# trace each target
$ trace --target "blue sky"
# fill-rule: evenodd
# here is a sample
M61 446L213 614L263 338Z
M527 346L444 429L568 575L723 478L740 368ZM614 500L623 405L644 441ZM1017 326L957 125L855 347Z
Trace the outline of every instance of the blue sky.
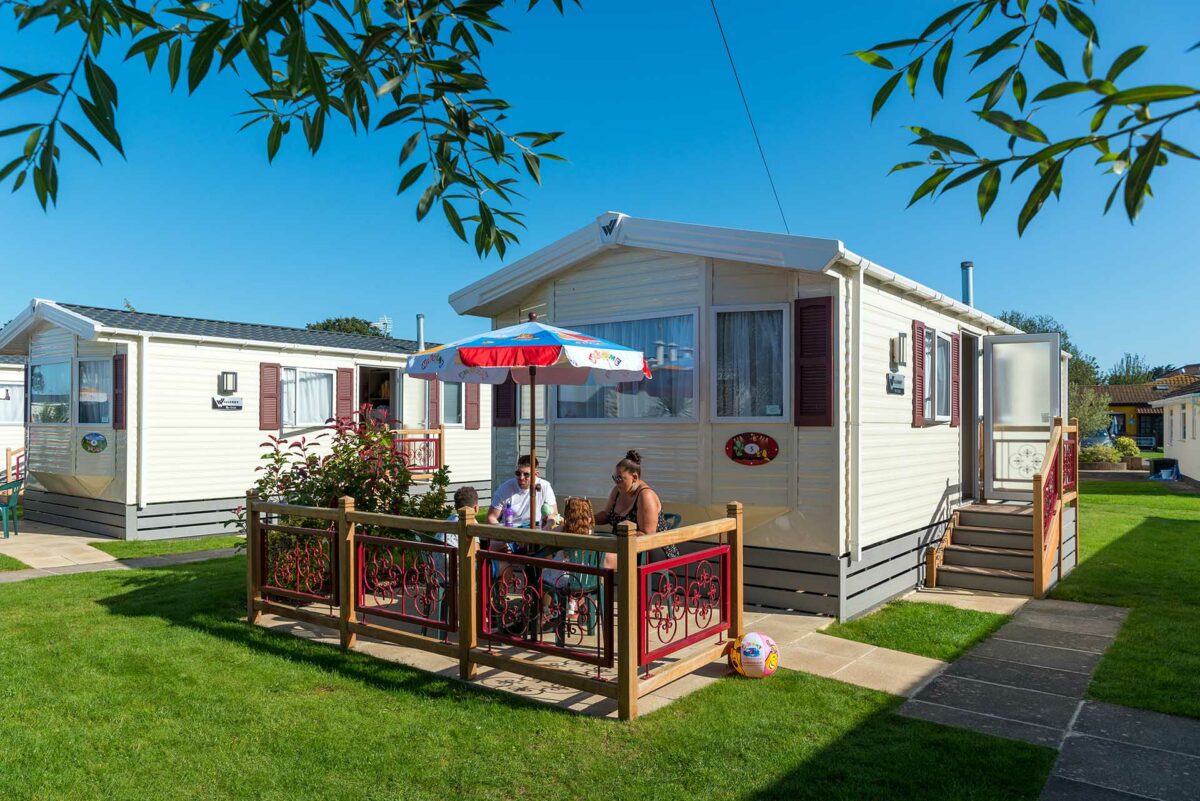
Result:
M496 256L481 262L436 214L417 224L414 193L397 199L395 155L408 132L399 125L366 137L330 126L318 157L310 157L297 136L268 167L262 128L236 134L245 101L231 73L201 87L194 96L168 92L163 64L149 77L140 58L122 66L120 45L102 57L122 89L119 116L128 162L109 150L102 168L74 148L64 154L59 207L43 214L30 193L0 194L0 275L5 276L0 320L10 318L33 296L114 307L127 299L144 311L296 325L333 315L392 316L399 335L410 336L416 311L427 314L429 338L443 340L477 331L483 321L457 317L445 302L448 293L502 266ZM925 84L915 103L900 94L870 126L869 102L885 74L844 55L852 50L917 33L948 2L746 3L718 2L793 233L842 239L853 251L938 289L958 295L960 260L976 261L976 304L992 313L1009 308L1054 315L1107 368L1125 351L1143 352L1153 363L1200 361L1200 315L1196 314L1200 165L1182 162L1154 178L1155 198L1134 227L1116 212L1101 217L1108 180L1083 160L1068 169L1066 189L1018 240L1014 219L1029 185L1004 186L988 220L980 225L972 188L905 210L916 174L886 176L891 164L919 156L899 126L921 122L942 132L982 139L963 102L977 84L958 62L942 103ZM513 128L567 131L558 150L570 163L544 167L542 188L530 186L523 206L529 225L509 262L570 232L608 209L646 217L764 230L782 230L707 1L589 0L560 18L550 7L506 14L513 33L501 37L485 62L496 93L514 102ZM1200 36L1200 5L1182 0L1154 0L1130 23L1127 4L1102 2L1095 12L1103 40L1096 61L1104 66L1131 44L1150 43L1151 51L1126 74L1140 82L1194 82L1200 53L1183 54ZM78 46L75 32L18 34L6 14L0 25L0 61L32 71L66 67ZM0 103L0 128L49 115L48 96L27 94L19 103ZM1193 122L1172 135L1197 150L1200 126ZM1069 36L1062 52L1069 65L1078 63L1078 40ZM1073 111L1042 124L1064 132ZM0 139L0 156L20 143Z

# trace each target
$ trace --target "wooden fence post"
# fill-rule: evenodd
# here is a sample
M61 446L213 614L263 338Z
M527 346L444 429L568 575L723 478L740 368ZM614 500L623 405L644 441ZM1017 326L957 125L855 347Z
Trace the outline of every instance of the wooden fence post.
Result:
M728 590L730 602L730 633L732 638L740 638L745 634L743 620L743 608L744 604L743 591L743 504L735 501L727 504L727 517L734 519L736 524L735 529L729 534L730 558L729 580L730 584Z
M1033 507L1032 522L1033 544L1033 567L1034 579L1033 596L1037 599L1043 598L1045 594L1046 584L1044 572L1044 540L1045 536L1043 511L1044 497L1043 489L1044 483L1044 477L1040 473L1033 476Z
M629 720L637 717L637 685L639 613L636 538L637 534L635 525L629 521L624 521L617 525L618 558L617 571L617 618L618 714L620 719Z
M355 506L353 497L343 496L338 500L337 538L335 546L338 550L338 573L340 636L341 647L349 649L356 644L357 635L351 628L351 624L357 623L357 615L355 607L357 599L357 572L355 538L356 525L347 519L347 513L354 511Z
M261 599L261 559L262 553L259 542L260 534L258 528L259 514L255 507L256 497L253 491L247 491L245 512L246 516L247 587L247 619L249 624L256 624L261 617L261 611L256 608L256 602Z
M472 652L477 646L478 616L478 592L476 563L477 559L478 541L470 532L470 526L475 523L476 509L472 507L458 508L458 586L457 605L460 678L465 681L475 679L476 666L471 657Z

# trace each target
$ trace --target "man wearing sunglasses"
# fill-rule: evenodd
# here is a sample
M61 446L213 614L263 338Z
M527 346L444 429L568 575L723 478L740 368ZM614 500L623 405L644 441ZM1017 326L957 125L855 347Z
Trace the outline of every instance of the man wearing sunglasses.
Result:
M487 523L494 524L501 522L505 507L510 504L513 511L513 525L518 526L528 526L531 518L529 506L532 471L531 467L532 461L530 455L522 455L518 460L514 477L503 482L493 494L492 501L487 517ZM548 481L539 475L538 480L537 502L539 507L534 513L535 525L541 525L541 506L548 503L553 514L557 514L556 498L553 489Z

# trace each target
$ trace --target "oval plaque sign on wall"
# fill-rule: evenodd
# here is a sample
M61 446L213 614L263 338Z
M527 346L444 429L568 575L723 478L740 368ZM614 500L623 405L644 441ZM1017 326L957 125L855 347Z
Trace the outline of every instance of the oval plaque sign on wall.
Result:
M779 453L779 448L775 439L765 434L754 432L745 432L733 436L726 442L725 451L728 458L737 463L750 466L764 465L775 459Z
M107 447L108 443L106 437L102 434L97 432L94 432L83 435L81 442L82 449L94 454L103 452Z

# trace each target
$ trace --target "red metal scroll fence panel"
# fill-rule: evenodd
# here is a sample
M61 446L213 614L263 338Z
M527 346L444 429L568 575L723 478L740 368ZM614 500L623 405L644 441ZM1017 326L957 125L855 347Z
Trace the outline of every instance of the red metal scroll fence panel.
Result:
M441 465L440 441L437 434L399 436L394 440L394 445L402 460L410 472L433 472L439 469Z
M566 657L600 667L612 667L614 663L614 570L544 558L480 550L478 554L480 596L478 639Z
M1064 433L1064 441L1063 468L1065 489L1070 490L1076 490L1076 466L1077 458L1076 454L1078 445L1077 438L1079 433Z
M411 623L448 632L457 632L458 620L456 603L458 582L457 548L448 545L361 534L355 537L358 585L356 596L356 609L362 617L374 616Z
M1042 490L1042 513L1043 549L1048 550L1055 545L1055 539L1051 536L1050 527L1057 509L1060 496L1060 489L1058 471L1059 461L1062 457L1062 446L1054 448L1042 473L1045 478Z
M639 624L638 629L638 665L643 666L709 637L727 631L730 625L729 592L729 569L730 549L728 545L719 545L693 553L638 567Z
M266 523L258 525L260 535L258 544L262 569L262 592L266 595L284 598L295 602L328 604L331 608L337 605L337 551L334 531Z

